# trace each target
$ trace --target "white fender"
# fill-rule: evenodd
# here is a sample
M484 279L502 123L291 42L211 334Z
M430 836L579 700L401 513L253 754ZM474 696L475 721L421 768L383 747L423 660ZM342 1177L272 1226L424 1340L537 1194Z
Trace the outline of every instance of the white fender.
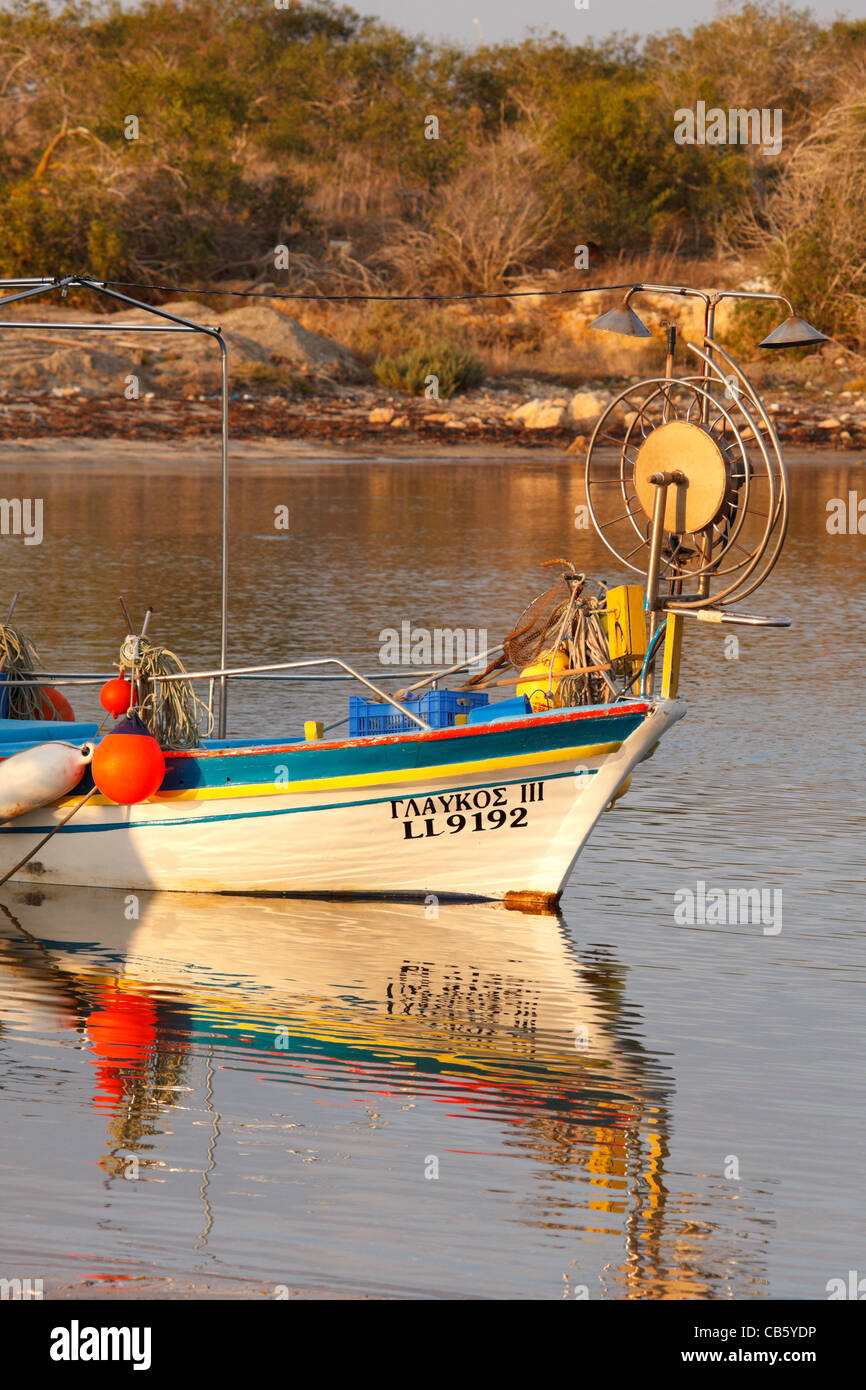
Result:
M8 820L51 803L73 790L80 781L93 756L93 744L85 744L80 747L60 741L50 741L16 753L0 762L0 820Z

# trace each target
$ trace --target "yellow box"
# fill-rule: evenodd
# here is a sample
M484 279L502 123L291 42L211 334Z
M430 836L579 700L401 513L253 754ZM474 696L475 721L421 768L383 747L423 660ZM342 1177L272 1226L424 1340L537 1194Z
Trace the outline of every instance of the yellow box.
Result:
M621 662L628 667L627 674L632 674L636 666L640 667L647 648L646 616L644 609L645 592L641 585L621 585L608 590L606 601L608 612L608 630L611 663Z
M667 618L664 643L663 670L661 693L663 698L676 698L678 691L684 618L681 614L670 613Z

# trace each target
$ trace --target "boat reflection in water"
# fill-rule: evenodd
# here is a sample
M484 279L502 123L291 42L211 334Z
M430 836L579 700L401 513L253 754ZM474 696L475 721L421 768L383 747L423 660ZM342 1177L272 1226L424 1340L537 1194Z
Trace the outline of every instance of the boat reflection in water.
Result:
M106 1116L107 1151L100 1160L110 1185L135 1161L144 1177L165 1173L155 1155L166 1109L201 1082L200 1057L206 1060L202 1102L209 1113L209 1138L202 1145L202 1229L196 1248L205 1247L219 1212L209 1181L219 1157L221 1070L251 1068L254 1076L374 1096L379 1111L426 1099L441 1101L442 1149L468 1151L487 1119L497 1125L497 1145L533 1163L516 1219L544 1232L569 1231L569 1248L614 1237L619 1255L600 1266L589 1297L698 1297L761 1293L760 1241L751 1241L747 1260L739 1238L695 1217L702 1199L668 1192L666 1181L671 1084L665 1069L636 1038L636 1011L625 1003L624 972L608 947L578 954L559 916L529 916L499 906L305 901L154 893L130 895L111 889L6 887L0 897L0 1021L36 1034L61 1026L78 1030L94 1070L93 1105ZM564 1261L563 1297L580 1288L582 1261ZM290 1236L293 1216L280 1210Z

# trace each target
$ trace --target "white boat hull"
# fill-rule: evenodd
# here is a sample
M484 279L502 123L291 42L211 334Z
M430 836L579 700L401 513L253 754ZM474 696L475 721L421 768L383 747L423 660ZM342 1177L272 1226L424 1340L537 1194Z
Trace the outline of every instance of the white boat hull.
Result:
M352 777L330 778L327 786L302 782L196 793L168 793L137 807L89 802L15 877L20 881L65 885L210 892L372 895L403 894L492 899L556 897L598 819L638 763L645 759L685 707L677 701L658 701L621 745L576 743L553 750L446 767L365 775L363 787L352 786ZM12 834L0 832L4 873L68 810L69 802L19 818Z

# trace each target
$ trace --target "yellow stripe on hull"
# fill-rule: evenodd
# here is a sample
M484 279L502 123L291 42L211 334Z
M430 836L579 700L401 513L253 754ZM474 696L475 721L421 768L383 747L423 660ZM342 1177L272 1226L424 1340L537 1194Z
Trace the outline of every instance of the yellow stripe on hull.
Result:
M245 784L240 786L206 787L156 793L146 804L176 802L192 802L324 791L358 789L385 785L392 786L407 782L435 781L448 777L458 778L468 775L606 756L619 750L622 742L610 742L568 748L429 767L382 771L284 783ZM60 809L73 806L80 800L80 795L74 795L54 804ZM91 798L90 805L114 805L109 799L99 795Z

